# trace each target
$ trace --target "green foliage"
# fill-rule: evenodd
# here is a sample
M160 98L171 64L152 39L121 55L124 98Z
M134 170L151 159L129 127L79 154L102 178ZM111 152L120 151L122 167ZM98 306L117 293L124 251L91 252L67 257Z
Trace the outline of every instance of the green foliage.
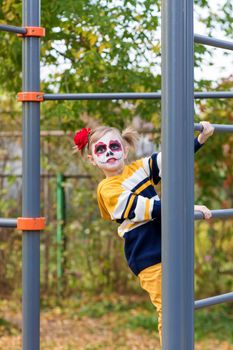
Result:
M0 228L0 291L1 295L8 295L12 293L17 294L21 280L21 235L13 229L7 228ZM17 187L15 177L11 176L9 179L0 178L0 217L5 218L11 218L21 216L20 208L14 197L12 195ZM7 165L8 155L5 149L3 140L1 138L0 142L1 146L0 157L0 170L1 174L6 173L10 170Z
M196 224L196 254L195 258L196 268L196 291L198 296L203 298L211 293L215 294L224 293L232 289L232 270L231 266L232 256L232 220L228 220L214 221L207 225L204 222ZM233 156L232 152L233 144L233 139L231 134L226 133L222 134L214 134L195 157L195 203L203 204L207 206L211 209L233 208L233 183L232 170ZM232 99L226 100L211 100L203 101L197 104L197 113L196 120L207 120L213 123L220 124L232 124ZM233 83L232 78L221 81L216 90L223 91L232 89Z
M21 90L21 73L22 65L21 42L14 34L10 33L0 32L1 47L0 54L0 66L5 68L0 70L0 76L1 88L15 96L17 92ZM6 23L10 25L21 26L21 12L22 10L21 1L17 0L6 0L8 1L0 0L0 19L1 23Z
M204 147L203 152L201 150L196 157L197 161L195 166L197 189L197 200L201 197L205 202L205 203L213 208L216 207L232 207L232 186L233 182L232 173L232 164L233 158L231 150L233 146L233 139L230 133L219 134L215 134ZM199 112L199 116L196 117L196 120L207 120L212 123L221 124L232 124L232 109L233 105L231 100L207 100L209 101L200 102L197 108ZM231 77L229 80L223 80L218 86L217 90L222 91L227 90L231 90L233 86L233 81Z
M42 88L44 92L79 92L156 91L160 89L160 77L153 74L152 69L160 64L159 53L153 40L153 36L159 24L159 3L149 1L133 2L121 2L116 6L113 1L80 1L42 1L42 25L46 27L46 39L42 40L41 58L43 67L47 67ZM84 113L108 124L124 126L136 113L142 109L145 118L149 118L143 103L139 102L132 102L130 107L121 101L93 102L46 103L42 108L46 117L42 118L45 128L51 127L52 119L64 129L73 129L74 125L78 127L83 125L82 117ZM21 89L21 45L19 39L10 33L0 33L2 40L1 57L0 62L4 68L0 74L0 81L4 90L14 94ZM9 24L19 25L21 18L21 9L20 2L2 1L2 7L0 11L0 18ZM150 113L159 107L159 103L155 102L149 105ZM149 57L149 51L154 58L153 62Z
M161 20L161 1L142 0L126 2L122 0L116 5L113 0L102 1L98 0L92 1L87 0L75 1L52 0L42 2L42 24L46 29L46 37L42 39L41 55L43 78L41 90L47 92L88 92L159 91L161 87L160 64L160 45L158 31ZM88 121L83 117L87 116L104 123L122 127L128 123L134 115L140 115L146 120L150 120L153 113L160 110L160 101L131 101L127 103L120 101L92 101L70 102L46 102L43 106L42 126L47 129L54 125L65 130L73 130L74 126L78 128ZM0 74L0 82L3 90L15 96L17 91L21 91L21 40L11 33L0 32L1 48L0 63L2 67ZM232 20L231 15L232 5L229 0L222 0L217 13L210 13L206 17L200 9L208 7L207 1L197 0L195 8L196 12L200 13L199 19L212 31L218 23L225 35L232 35ZM0 0L0 22L21 26L21 0ZM201 45L195 45L195 65L201 65L207 49Z
M116 225L108 222L104 222L99 216L95 192L93 188L93 184L89 187L87 181L84 185L80 185L70 191L70 200L67 220L67 224L65 233L68 241L67 252L69 256L67 268L69 272L67 278L67 291L71 288L77 289L80 285L88 290L99 291L104 289L111 290L114 288L121 291L121 285L125 285L127 276L126 271L127 268L124 259L122 249L122 243L117 237L117 229ZM78 215L77 208L82 208L82 215ZM79 279L74 279L75 274ZM70 185L67 182L67 187Z

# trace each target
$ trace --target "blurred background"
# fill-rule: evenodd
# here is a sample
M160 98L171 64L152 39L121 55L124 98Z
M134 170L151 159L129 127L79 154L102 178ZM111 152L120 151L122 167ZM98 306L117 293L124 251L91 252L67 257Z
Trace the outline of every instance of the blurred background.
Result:
M41 348L46 349L66 350L71 349L159 349L155 312L148 298L139 287L137 279L128 269L123 253L123 243L117 235L117 227L114 223L104 222L100 217L96 199L96 187L103 175L72 151L74 132L84 126L92 127L103 124L123 128L132 124L140 134L140 140L135 154L131 154L131 159L147 156L161 148L161 122L160 101L139 100L130 101L48 101L41 104L41 214L47 218L46 232L41 235L41 293L42 315ZM161 90L161 49L160 44L161 2L157 0L124 1L102 0L42 0L42 26L46 28L46 37L41 40L41 90L47 93L90 92L156 92ZM21 104L15 101L17 93L22 90L21 83L22 73L21 40L13 34L0 32L0 126L0 217L21 217L22 167L22 129ZM195 222L195 298L200 299L231 291L233 282L233 220L213 220L208 223ZM205 205L212 209L233 208L233 134L215 134L195 157L195 203ZM21 234L14 230L0 229L0 349L16 350L21 348ZM195 44L195 91L230 91L233 87L232 52ZM196 349L233 349L233 323L232 304L224 304L208 309L197 311L195 325ZM233 3L228 0L215 1L195 0L194 33L214 36L220 39L233 40ZM195 100L195 123L204 120L221 124L233 124L233 104L232 99L220 100ZM21 0L0 0L0 23L21 26Z

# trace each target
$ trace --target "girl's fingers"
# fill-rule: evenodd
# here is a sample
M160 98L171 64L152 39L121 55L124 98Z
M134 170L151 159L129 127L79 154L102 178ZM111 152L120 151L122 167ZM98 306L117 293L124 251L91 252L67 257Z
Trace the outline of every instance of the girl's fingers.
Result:
M212 216L211 212L209 210L208 212L204 212L204 218L206 219L210 219Z
M203 121L199 123L203 126L203 131L201 132L205 135L212 135L214 131L214 127L209 122Z
M208 219L207 220L211 218L212 217L212 213L211 212L206 206L196 205L195 208L195 210L202 212L204 216L204 219Z
M208 207L203 206L202 211L204 215L205 220L206 219L210 219L212 215L211 211L207 208Z

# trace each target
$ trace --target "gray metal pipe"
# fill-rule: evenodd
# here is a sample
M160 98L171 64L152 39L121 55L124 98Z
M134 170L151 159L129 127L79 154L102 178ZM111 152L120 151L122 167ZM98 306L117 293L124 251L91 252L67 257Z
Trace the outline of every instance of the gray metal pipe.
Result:
M23 350L40 350L40 234L32 230L30 231L23 231L23 258L22 275L23 295L22 299L23 315ZM22 217L27 217L36 218L40 217L40 103L36 102L23 102L23 157L22 204ZM40 39L36 37L25 37L23 40L23 91L40 91ZM40 26L40 0L23 0L23 26L29 26L36 27Z
M163 156L162 169L163 178L162 185L162 196L163 200L162 213L162 260L163 266L162 283L163 317L162 315L163 326L162 330L163 334L162 350L193 350L194 346L194 226L193 216L194 194L194 165L193 142L194 117L193 66L193 0L163 0L162 5L162 152Z
M0 24L0 31L13 32L13 33L22 34L26 34L27 30L25 28L14 26Z
M63 174L63 175L66 179L70 179L74 178L75 179L91 179L92 177L91 175L79 174ZM18 178L22 178L22 174L0 174L0 178L7 178L11 177ZM41 174L40 177L43 178L56 178L57 176L57 174L52 174L47 173L49 174Z
M211 211L213 219L214 218L219 218L223 219L231 217L233 217L233 209L222 209L218 210L213 210ZM194 218L196 220L200 220L204 219L203 213L195 211Z
M224 210L212 210L212 217L215 218L224 218L233 217L233 209L226 209ZM17 219L14 219L0 218L0 227L13 227L11 228L17 227ZM90 176L86 175L63 175L67 178L90 178ZM199 220L204 219L203 215L201 212L197 212L197 210L194 215L195 220ZM49 175L49 177L55 177L55 175ZM19 175L20 177L22 176L20 175Z
M231 293L228 293L220 295L213 297L208 298L196 301L195 300L194 308L196 309L200 309L206 307L211 306L222 303L228 302L232 302L233 300L233 292L229 292Z
M206 36L198 35L200 34L196 34L195 33L194 38L195 43L209 45L207 46L212 46L218 48L226 49L229 50L233 50L233 42L222 40L219 39Z
M44 97L45 100L120 100L118 99L124 100L133 99L131 100L142 99L161 99L161 94L160 92L152 93L137 93L131 92L133 93L82 93L78 94L72 93L74 94L45 94Z
M221 133L232 132L233 132L233 125L219 124L213 124L211 125L215 128L215 132ZM202 131L203 129L202 125L197 123L195 123L194 126L194 130L197 131Z
M195 92L194 94L194 98L197 99L212 99L233 98L233 91L218 91L214 92Z
M17 219L10 219L4 218L0 218L0 227L11 228L15 228L17 225Z
M161 99L161 92L142 93L132 92L130 93L78 93L56 94L44 94L44 100L130 100L147 99L151 100L156 99ZM211 98L216 99L229 98L233 98L233 91L224 92L196 92L193 96L197 99L206 99Z

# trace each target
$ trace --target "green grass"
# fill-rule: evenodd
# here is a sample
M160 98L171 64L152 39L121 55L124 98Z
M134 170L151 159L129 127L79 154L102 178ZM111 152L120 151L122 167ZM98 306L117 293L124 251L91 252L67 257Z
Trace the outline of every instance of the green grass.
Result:
M127 324L126 322L125 327L132 329L141 328L145 329L150 332L155 332L156 329L157 331L158 324L156 315L149 314L141 313L142 314L134 315L129 315L127 319Z
M233 345L233 320L232 307L228 304L224 304L222 305L217 305L213 307L207 308L209 309L197 310L195 313L195 339L198 340L203 339L207 337L213 337L219 340L226 340Z
M103 300L93 303L87 303L79 308L76 314L81 317L86 316L93 318L99 318L109 313L110 318L113 314L119 319L119 323L115 327L118 331L122 326L131 329L143 328L149 332L154 332L157 327L157 317L156 312L153 306L150 302L135 302L127 303L127 301L122 302L122 300L116 301ZM233 317L230 304L226 304L224 305L219 305L206 309L195 311L195 340L199 341L208 337L227 341L233 344L233 333L232 331Z
M106 315L108 320L112 325L112 330L116 335L123 329L127 328L131 330L143 329L152 334L157 330L157 317L155 309L149 300L143 299L139 297L130 298L126 296L111 295L107 296L101 295L94 298L81 298L78 300L66 300L58 306L52 305L47 305L42 307L42 313L47 311L56 314L58 318L62 315L69 319L88 317L93 318L100 318ZM200 310L195 311L195 340L199 341L207 339L214 339L227 342L233 345L233 333L232 329L233 321L232 304L228 303ZM0 335L9 335L18 334L20 331L14 324L0 316ZM13 306L12 309L16 310Z
M12 324L12 323L8 321L3 318L0 318L0 336L4 334L4 335L8 334L6 335L13 335L18 334L19 331L16 326Z
M82 317L83 316L87 316L93 318L99 318L103 316L108 313L114 313L118 314L123 313L126 311L134 310L134 309L138 308L139 305L142 305L138 302L133 302L127 303L127 300L125 301L115 299L114 301L106 299L106 300L91 303L87 303L83 305L80 306L77 310L77 314Z

